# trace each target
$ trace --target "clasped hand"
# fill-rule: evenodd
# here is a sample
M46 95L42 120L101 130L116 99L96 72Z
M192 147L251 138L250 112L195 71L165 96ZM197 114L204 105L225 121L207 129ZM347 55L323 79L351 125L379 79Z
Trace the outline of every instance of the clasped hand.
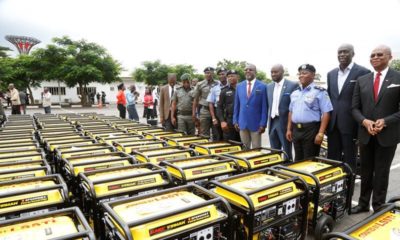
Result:
M362 124L367 130L369 134L373 136L376 135L381 132L384 127L386 126L385 123L384 119L379 119L374 122L374 121L367 119L365 119L362 123Z

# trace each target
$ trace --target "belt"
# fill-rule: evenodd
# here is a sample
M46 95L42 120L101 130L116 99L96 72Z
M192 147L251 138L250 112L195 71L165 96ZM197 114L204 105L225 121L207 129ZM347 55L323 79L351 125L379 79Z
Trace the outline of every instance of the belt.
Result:
M182 111L178 110L177 114L179 115L190 116L192 115L192 111Z
M298 129L308 128L318 126L320 125L320 122L312 122L308 123L292 123L295 128Z

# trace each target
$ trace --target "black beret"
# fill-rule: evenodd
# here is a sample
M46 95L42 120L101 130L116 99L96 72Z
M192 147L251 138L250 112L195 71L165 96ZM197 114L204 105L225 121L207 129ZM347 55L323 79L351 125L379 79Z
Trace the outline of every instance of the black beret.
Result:
M220 72L227 72L227 70L226 69L222 67L222 68L217 69L217 74L220 74Z
M305 64L301 65L298 69L299 72L303 70L309 71L313 73L317 72L316 71L315 67L313 65L309 64Z
M227 72L227 76L228 76L232 74L237 74L239 73L235 70L230 70Z
M206 67L204 70L204 72L210 71L214 71L215 69L211 67Z

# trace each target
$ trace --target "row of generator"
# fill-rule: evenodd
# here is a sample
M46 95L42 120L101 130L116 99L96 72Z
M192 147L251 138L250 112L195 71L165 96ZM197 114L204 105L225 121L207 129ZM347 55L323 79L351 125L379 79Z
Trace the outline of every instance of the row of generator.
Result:
M333 230L335 222L344 217L350 208L354 177L349 167L344 163L316 157L294 163L285 161L285 153L279 150L262 148L248 150L239 142L210 142L207 137L186 135L180 132L168 132L162 128L118 118L91 113L81 114L43 114L10 116L0 130L0 240L19 239L100 239L187 240L230 239L235 240L304 239L307 234L320 239ZM394 225L399 222L399 207L392 203L390 210ZM353 238L359 239L349 232L340 234L341 239Z

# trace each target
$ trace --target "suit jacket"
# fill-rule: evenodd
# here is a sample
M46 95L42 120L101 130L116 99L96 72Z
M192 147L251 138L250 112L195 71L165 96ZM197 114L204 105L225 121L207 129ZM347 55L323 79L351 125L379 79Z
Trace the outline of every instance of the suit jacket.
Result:
M350 71L348 76L343 85L341 92L339 94L338 85L338 76L339 68L335 68L328 73L327 78L328 89L327 90L332 103L333 108L333 112L332 110L328 128L328 132L333 130L335 126L340 129L340 133L351 134L355 137L357 133L357 124L354 120L351 111L351 103L354 90L354 86L356 85L356 79L371 72L367 69L355 63Z
M359 139L362 144L367 144L371 136L369 135L367 130L362 125L362 120L367 119L374 121L383 118L386 125L381 132L376 135L377 140L381 146L386 147L394 146L398 144L400 140L400 112L399 108L400 100L400 73L390 68L389 69L380 89L377 102L374 101L373 92L374 73L370 73L359 78L354 88L354 92L352 102L352 113L354 118L360 125L358 135Z
M290 99L290 94L299 86L297 82L290 81L286 79L283 84L279 100L278 110L279 114L279 121L283 132L285 133L286 131L287 126L289 109ZM269 133L271 130L270 126L271 122L271 115L273 99L273 95L275 84L274 82L271 83L267 85L268 107L268 111L267 118Z
M169 94L169 84L165 85L160 89L159 110L160 120L164 120L168 119L170 111L171 105L171 100Z
M249 98L247 98L247 81L245 80L241 82L237 85L235 96L234 110L233 119L233 124L238 124L241 130L247 129L253 132L257 131L261 127L266 127L267 121L267 109L268 109L266 85L259 80L255 79L251 94Z

